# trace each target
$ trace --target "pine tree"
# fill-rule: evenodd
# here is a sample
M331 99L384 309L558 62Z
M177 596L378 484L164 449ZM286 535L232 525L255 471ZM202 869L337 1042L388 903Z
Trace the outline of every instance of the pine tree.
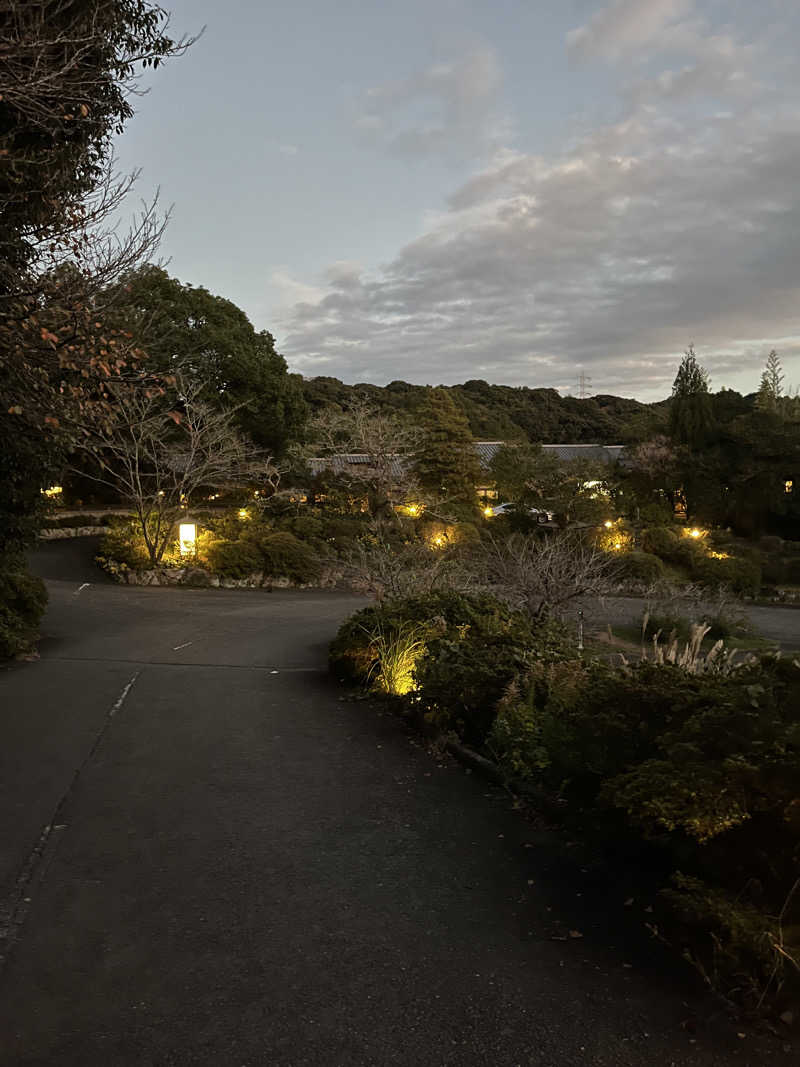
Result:
M699 447L706 439L711 428L712 414L707 373L698 362L692 346L690 345L681 362L673 384L670 412L670 431L674 440L693 449Z
M769 354L764 371L761 377L760 386L756 401L757 410L778 414L782 406L783 394L783 377L781 362L774 348Z
M416 460L416 472L422 488L447 505L450 511L473 512L477 506L476 489L480 479L480 467L467 418L446 389L439 387L430 390L419 412L423 438Z

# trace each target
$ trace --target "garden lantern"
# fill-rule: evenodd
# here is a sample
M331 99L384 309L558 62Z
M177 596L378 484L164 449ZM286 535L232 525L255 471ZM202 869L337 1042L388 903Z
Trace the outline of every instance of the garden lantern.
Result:
M196 549L197 529L196 523L190 522L182 522L179 526L179 544L181 555L193 555Z

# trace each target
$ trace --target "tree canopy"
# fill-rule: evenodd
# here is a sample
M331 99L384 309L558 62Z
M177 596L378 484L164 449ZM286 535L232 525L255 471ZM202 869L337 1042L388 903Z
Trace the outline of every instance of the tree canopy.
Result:
M288 373L285 359L275 350L274 339L268 331L256 331L245 313L235 303L204 288L181 283L160 267L148 264L123 278L115 298L115 316L125 329L133 332L146 356L146 367L160 373L170 373L181 367L183 375L202 386L204 399L237 408L236 420L240 429L258 445L279 454L301 435L307 412L299 377Z
M418 419L422 433L422 439L415 458L415 470L421 487L455 511L473 512L477 504L475 489L481 478L479 462L473 446L473 439L468 420L448 391L438 388L428 390L425 402L418 412Z
M711 402L709 396L708 375L698 362L692 346L690 346L683 357L673 384L670 411L670 431L674 440L690 448L696 447L702 444L710 429L712 418Z

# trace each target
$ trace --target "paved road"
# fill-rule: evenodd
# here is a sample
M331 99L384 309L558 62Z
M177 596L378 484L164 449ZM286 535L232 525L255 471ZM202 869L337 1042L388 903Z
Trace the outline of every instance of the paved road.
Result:
M70 580L52 580L40 660L0 670L0 931L6 940L0 985L0 1065L307 1067L378 1065L491 1067L584 1065L713 1067L797 1062L781 1046L749 1035L742 1040L723 1018L709 1023L702 1000L696 1039L681 1028L689 985L640 932L645 915L623 910L624 886L605 894L559 856L552 837L511 810L508 798L451 762L436 761L391 717L366 704L343 701L324 673L326 641L357 600L327 593L131 589L105 584L62 541L40 550L38 566Z
M747 619L755 632L772 642L784 652L800 652L800 609L780 606L759 606L745 603L736 607ZM640 626L646 602L642 597L606 597L601 600L586 601L581 605L585 611L587 622L591 627L603 631L608 624ZM735 647L735 639L725 643ZM692 618L692 608L685 612ZM696 612L694 618L701 617Z

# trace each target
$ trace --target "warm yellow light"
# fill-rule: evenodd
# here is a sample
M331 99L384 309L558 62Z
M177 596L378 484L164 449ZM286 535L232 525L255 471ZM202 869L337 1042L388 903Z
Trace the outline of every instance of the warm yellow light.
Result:
M412 518L416 518L420 516L424 509L420 503L410 502L399 506L398 510L407 516Z
M609 529L614 525L612 521L610 520L606 520L604 524L604 526L608 529Z
M437 548L441 548L446 544L446 540L444 536L440 534L433 537L431 543L433 547Z
M690 531L690 535L694 538L698 538L701 536L701 532L697 529L693 529Z
M618 541L614 543L614 547L617 551L618 550L622 548L622 543Z
M784 487L785 493L792 493L793 489L793 480L789 479L784 482Z
M710 551L709 554L710 557L716 559L727 559L731 558L729 554L724 552Z
M250 515L246 508L241 508L238 512L239 518L243 520L249 519Z
M485 518L490 518L494 516L494 511L491 506L487 506L483 508L483 514Z
M43 494L49 498L53 498L63 493L63 487L59 486L53 486L47 489L42 490Z
M182 553L191 553L195 550L197 528L195 523L181 523L179 526L179 539L180 549Z

